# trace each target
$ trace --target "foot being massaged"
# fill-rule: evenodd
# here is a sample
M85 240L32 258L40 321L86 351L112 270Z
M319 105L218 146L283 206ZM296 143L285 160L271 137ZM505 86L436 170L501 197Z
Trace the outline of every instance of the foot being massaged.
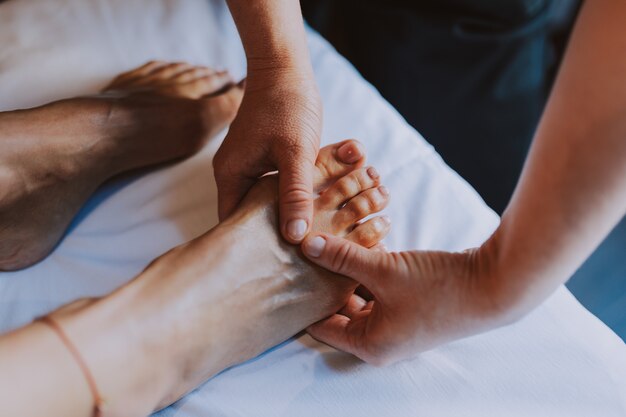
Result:
M90 371L111 407L106 411L112 415L143 415L167 405L223 369L257 355L339 309L357 287L355 282L310 264L299 252L277 235L277 178L272 174L258 180L232 214L208 233L161 256L126 286L103 298L78 300L47 316L65 330L89 363L98 362ZM29 110L0 114L3 137L3 186L0 266L3 270L28 267L49 254L64 233L74 214L103 181L125 171L190 156L232 121L237 112L243 93L227 73L180 63L152 62L118 77L98 96L70 99ZM312 230L340 236L372 250L383 250L379 243L390 229L390 221L385 215L362 220L384 209L390 197L375 168L364 166L365 153L358 141L347 140L321 149L315 162L313 182L316 194ZM67 372L68 358L46 326L39 322L0 337L1 384L7 383L41 360L57 368L47 375L53 380ZM63 416L78 415L90 406L88 394L83 402L75 394L82 391L80 371L76 369L78 378L75 386L40 392L43 405L67 395ZM127 369L129 378L121 385L116 369ZM115 350L102 341L123 340ZM164 369L155 370L153 363L168 363Z
M0 335L0 415L68 417L93 416L144 416L174 403L212 377L227 377L226 369L254 358L302 332L352 358L348 365L330 354L319 360L338 373L369 381L371 369L385 370L412 361L421 378L401 367L383 382L400 381L406 386L441 387L446 397L420 413L437 416L451 396L462 402L467 393L458 387L468 385L476 397L482 397L481 386L470 383L474 368L436 350L481 335L487 335L519 324L558 290L626 212L625 84L621 82L626 64L620 41L626 6L605 0L588 1L584 6L514 196L492 235L480 243L456 251L414 250L388 251L383 240L391 228L390 218L380 213L391 200L379 172L388 167L366 165L366 146L352 139L321 147L322 105L297 0L228 0L228 5L243 44L248 65L245 83L222 71L180 62L153 61L116 77L100 94L64 99L38 107L0 112L0 270L22 272L37 268L56 254L78 213L100 186L130 171L182 166L212 146L226 127L228 131L213 160L220 223L161 255L119 287L97 296L66 300ZM601 350L586 347L572 356L575 363L600 369L598 381L619 381L598 365ZM276 375L291 385L324 371L318 360ZM277 415L310 415L289 410L305 396L306 386L272 410ZM399 392L385 392L380 403L402 406L402 385L388 384ZM63 271L50 278L44 269L35 283L53 290ZM356 408L364 400L351 385L340 393ZM0 288L20 285L20 277L7 273ZM575 333L564 320L558 322L559 337ZM107 22L106 3L97 3L95 15ZM87 280L92 272L77 263L70 266ZM507 362L495 360L497 368L483 367L498 376ZM509 380L494 380L497 392L506 391ZM331 388L323 398L314 390L311 396L322 402L336 394ZM545 337L524 351L551 346ZM169 30L163 15L158 15L158 32ZM455 193L456 203L472 210L470 202ZM438 366L428 367L428 353L439 356ZM474 355L499 358L497 348ZM224 415L242 415L228 403ZM447 221L445 208L441 215L430 210L429 216ZM88 251L96 263L103 263L97 250ZM100 239L116 244L105 229ZM611 399L620 398L618 390L606 390ZM526 333L509 339L519 346ZM300 348L301 353L313 357L315 349ZM279 360L258 366L280 368ZM449 389L446 380L458 381L457 389ZM559 383L578 396L582 390ZM416 206L401 207L411 215ZM595 390L589 402L599 403ZM493 409L498 416L511 410ZM148 233L141 244L150 245ZM136 213L115 212L117 217Z

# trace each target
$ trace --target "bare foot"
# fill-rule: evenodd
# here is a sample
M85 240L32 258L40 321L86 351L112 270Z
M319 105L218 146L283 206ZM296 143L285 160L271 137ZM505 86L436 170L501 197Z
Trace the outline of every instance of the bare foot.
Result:
M233 215L205 234L170 251L157 259L132 281L106 297L79 301L52 313L81 353L92 372L102 397L107 399L105 412L112 415L147 415L157 408L168 405L205 380L228 367L254 357L343 306L354 290L355 282L310 264L301 254L299 247L289 244L280 237L278 226L277 180L272 176L261 180L249 193ZM361 225L360 219L376 212L387 204L388 196L374 171L362 168L364 161L363 150L356 141L347 141L321 149L316 166L316 188L320 194L315 203L315 229L327 233L335 233L367 246L378 243L389 231L389 221L384 217L375 217Z
M44 258L59 241L76 212L101 183L121 172L186 157L194 153L234 119L244 91L225 73L179 63L151 62L135 70L120 75L100 95L64 100L33 109L0 113L0 270L12 270L27 267Z
M152 324L161 329L157 340L150 342L150 346L169 340L163 329L171 329L173 337L186 343L169 344L163 349L176 357L176 368L180 372L174 389L160 404L166 405L214 374L229 366L253 357L339 309L355 289L355 282L313 266L301 256L299 248L284 241L278 233L277 186L276 176L263 178L249 193L233 215L206 234L169 252L155 261L126 291L144 294L135 297L151 301L158 314L151 318ZM321 149L317 163L316 187L320 195L315 202L314 229L346 237L359 244L370 247L377 244L389 232L390 222L386 216L375 217L361 224L360 220L385 208L389 198L386 189L379 184L380 178L373 168L363 168L364 158L360 156L350 164L339 162L348 155L362 155L361 146L355 141L346 141ZM175 298L178 307L172 310L162 307Z

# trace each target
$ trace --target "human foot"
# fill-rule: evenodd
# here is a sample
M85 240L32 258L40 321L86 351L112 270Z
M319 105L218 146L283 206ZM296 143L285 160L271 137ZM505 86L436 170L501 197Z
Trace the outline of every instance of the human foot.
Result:
M235 86L234 80L227 71L218 71L209 67L197 66L182 62L171 63L160 61L150 61L144 65L119 75L106 87L101 91L105 92L110 91L156 93L160 95L178 98L197 99L218 96ZM224 111L231 111L229 107Z
M176 369L175 382L159 405L165 406L219 371L257 355L338 309L356 287L354 282L313 266L302 257L298 247L288 244L278 233L277 182L275 176L262 179L250 192L233 215L203 236L176 248L154 261L141 275L121 292L135 298L147 323L142 325L151 336L148 345L158 346L167 358L162 361L169 369ZM316 166L316 185L320 195L315 202L315 230L338 234L365 246L375 245L386 235L390 226L387 217L376 217L360 225L361 219L380 210L387 204L388 196L374 170L362 167L364 160L360 146L353 140L321 149Z
M100 95L64 100L33 109L0 113L0 236L0 270L12 270L26 267L44 258L58 242L79 208L101 183L120 172L190 156L232 121L236 114L244 90L233 83L228 74L190 65L153 62L117 77Z

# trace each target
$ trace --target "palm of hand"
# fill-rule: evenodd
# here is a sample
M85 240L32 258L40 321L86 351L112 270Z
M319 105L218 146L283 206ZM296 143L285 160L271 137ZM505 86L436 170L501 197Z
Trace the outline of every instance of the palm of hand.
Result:
M493 306L489 301L489 295L470 273L469 263L474 261L471 253L421 252L407 252L378 254L365 278L353 277L367 286L373 296L364 298L355 293L338 313L309 327L308 331L314 338L351 353L369 363L382 365L409 358L443 343L481 331L486 323L479 318L490 316Z

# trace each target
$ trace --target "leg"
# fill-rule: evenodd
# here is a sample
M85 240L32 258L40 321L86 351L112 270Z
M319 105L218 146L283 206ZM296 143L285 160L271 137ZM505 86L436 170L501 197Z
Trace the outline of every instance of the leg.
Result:
M84 300L54 312L53 317L61 324L92 370L99 388L108 405L104 415L145 416L157 407L166 406L211 376L232 365L253 357L338 309L354 289L354 282L315 267L301 257L299 248L285 243L277 232L277 183L274 178L264 178L250 192L234 215L204 235L163 255L130 283L108 296L97 300ZM79 370L48 329L36 323L0 338L0 393L13 393L0 403L0 414L25 416L39 415L72 417L89 413L91 398ZM389 199L375 171L362 167L364 158L347 158L352 164L341 163L346 155L358 155L360 151L354 140L320 150L316 180L320 194L315 203L315 230L338 234L366 246L375 245L390 229L385 217L375 217L360 225L359 220L383 208ZM25 393L9 387L29 387ZM50 353L41 355L43 345ZM64 384L58 384L59 376L63 376ZM35 396L39 401L26 401Z
M207 141L230 123L236 114L243 92L225 73L217 73L207 68L154 62L118 77L101 95L60 101L34 109L0 113L0 270L20 269L43 259L59 241L76 212L101 183L121 172L189 156L201 148Z

